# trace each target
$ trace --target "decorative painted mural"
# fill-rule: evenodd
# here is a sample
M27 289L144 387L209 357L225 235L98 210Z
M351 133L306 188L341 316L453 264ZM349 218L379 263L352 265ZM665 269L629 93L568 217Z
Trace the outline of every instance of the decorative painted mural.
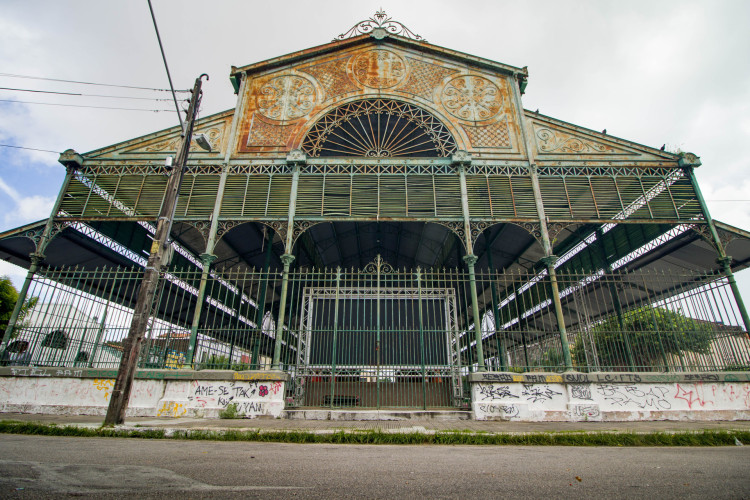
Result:
M429 59L401 48L381 45L374 45L335 55L333 59L305 62L293 67L251 78L246 88L244 117L240 125L239 152L276 155L300 147L308 129L324 115L339 106L361 98L392 99L413 104L436 116L450 129L462 149L478 150L479 154L494 151L505 154L517 151L518 138L511 86L505 76L481 73L445 60Z

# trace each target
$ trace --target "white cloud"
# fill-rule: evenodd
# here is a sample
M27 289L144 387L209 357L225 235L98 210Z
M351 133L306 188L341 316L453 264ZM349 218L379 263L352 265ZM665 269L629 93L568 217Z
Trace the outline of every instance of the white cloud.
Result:
M0 191L4 192L14 203L15 207L9 211L4 216L5 225L12 227L46 218L50 215L55 199L41 195L23 196L10 186L0 177Z
M20 289L26 276L27 272L26 270L20 267L5 261L0 260L0 276L8 276L11 280L16 288L16 289Z

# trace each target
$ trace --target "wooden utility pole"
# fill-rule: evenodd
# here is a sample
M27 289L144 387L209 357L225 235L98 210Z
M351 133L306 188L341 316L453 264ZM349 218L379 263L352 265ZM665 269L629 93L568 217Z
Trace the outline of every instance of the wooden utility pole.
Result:
M150 315L156 288L170 245L168 239L171 229L184 169L189 152L196 113L201 99L202 78L208 75L202 75L196 79L187 113L187 121L184 131L184 136L169 178L157 224L154 239L150 250L150 254L138 294L128 335L123 342L123 353L104 424L109 425L121 424L124 420L142 343Z

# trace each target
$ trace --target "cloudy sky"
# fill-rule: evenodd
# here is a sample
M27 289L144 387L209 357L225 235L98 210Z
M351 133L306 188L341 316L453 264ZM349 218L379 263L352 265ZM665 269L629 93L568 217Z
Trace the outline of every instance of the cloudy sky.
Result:
M750 2L742 1L482 1L461 2L437 0L400 2L288 0L284 2L152 0L176 88L189 89L198 75L207 72L212 79L204 85L203 116L233 107L235 98L228 77L231 65L241 66L327 42L380 8L432 43L513 65L528 66L530 75L524 106L566 121L646 145L695 152L704 162L697 174L714 218L750 230ZM0 144L56 151L70 148L84 152L178 124L173 108L166 93L11 77L15 75L159 88L168 86L146 0L114 1L68 1L1 0L0 31L0 87L142 98L122 99L0 90ZM0 232L48 216L65 172L54 153L0 147ZM24 271L0 262L0 274L10 274L17 283ZM124 110L30 104L15 101L129 108ZM744 287L750 291L750 276L739 275Z

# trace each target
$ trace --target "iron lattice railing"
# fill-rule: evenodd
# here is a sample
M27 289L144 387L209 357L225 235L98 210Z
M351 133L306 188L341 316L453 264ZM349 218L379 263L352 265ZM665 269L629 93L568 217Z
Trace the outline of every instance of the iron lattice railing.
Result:
M391 217L423 220L448 218L462 211L459 176L456 167L438 159L405 163L394 160L384 164L372 164L365 161L350 164L324 163L314 159L299 169L304 194L296 200L296 212L307 217L348 217L364 220ZM549 220L560 222L582 220L648 220L692 221L703 216L690 179L682 170L664 167L543 167L538 171L541 200ZM149 221L157 216L168 178L168 171L162 166L124 163L87 165L75 174L67 189L60 209L73 218L89 217L113 219L137 218ZM233 164L227 173L221 217L238 220L277 219L287 217L292 185L293 166L269 162L265 164ZM488 163L467 167L466 181L472 218L501 221L539 218L530 173L525 167ZM189 165L186 170L175 215L178 220L206 220L212 215L221 179L221 170L215 165Z
M563 351L547 273L476 272L479 321L474 318L469 274L463 270L394 269L379 259L364 269L298 269L290 271L284 324L277 325L283 277L280 272L242 271L208 273L203 308L195 315L202 273L200 269L163 272L152 308L152 316L139 361L142 368L271 370L276 342L280 342L280 367L289 373L288 404L301 406L452 407L466 403L464 384L467 373L478 369L475 328L480 328L486 370L521 371L564 371ZM728 284L722 275L683 272L577 273L559 269L557 274L566 332L575 371L635 371L642 372L744 370L750 368L750 344ZM7 365L117 368L142 274L141 269L95 269L62 268L37 273L27 293L32 299L1 359ZM192 365L187 358L192 338L197 343Z

